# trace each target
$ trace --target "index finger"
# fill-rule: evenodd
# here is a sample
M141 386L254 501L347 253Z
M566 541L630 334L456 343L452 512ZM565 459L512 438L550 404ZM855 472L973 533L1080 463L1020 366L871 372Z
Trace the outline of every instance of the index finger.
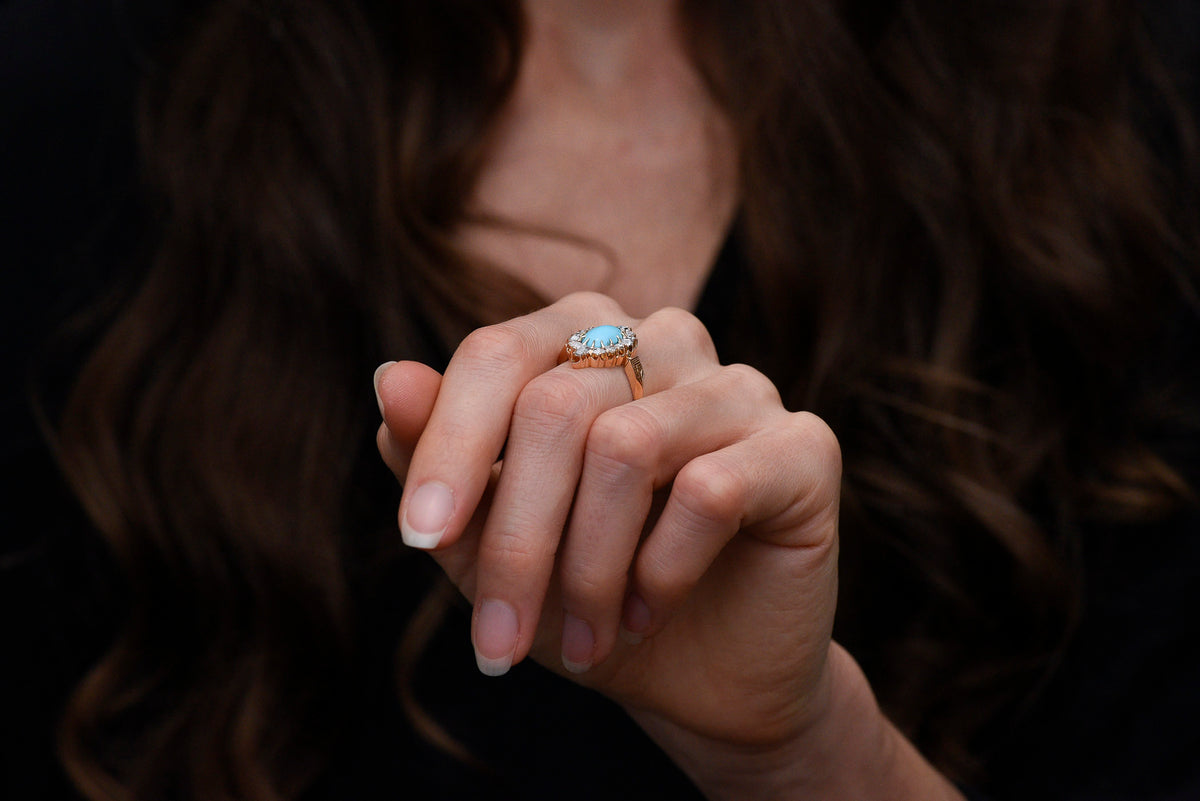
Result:
M454 543L468 523L487 486L491 470L503 449L518 394L533 378L553 368L567 336L583 321L606 315L615 320L626 319L615 302L604 296L592 293L578 293L528 315L474 331L460 344L447 368L432 413L414 451L400 506L400 528L405 544L426 550Z

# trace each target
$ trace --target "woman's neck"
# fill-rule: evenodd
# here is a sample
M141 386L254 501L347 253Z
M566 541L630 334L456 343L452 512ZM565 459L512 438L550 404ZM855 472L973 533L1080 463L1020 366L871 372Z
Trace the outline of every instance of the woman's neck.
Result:
M527 63L538 64L544 59L555 66L558 77L597 90L617 90L660 66L664 55L682 55L678 26L678 5L671 0L526 0L524 6L529 32L529 50L525 55Z
M581 289L606 292L639 317L665 305L694 305L729 224L736 201L737 161L732 133L688 55L674 3L662 0L531 0L526 5L527 33L519 81L501 118L470 209L480 217L507 220L516 226L467 225L461 233L464 247L520 278L551 300ZM564 234L560 237L532 234L531 230Z

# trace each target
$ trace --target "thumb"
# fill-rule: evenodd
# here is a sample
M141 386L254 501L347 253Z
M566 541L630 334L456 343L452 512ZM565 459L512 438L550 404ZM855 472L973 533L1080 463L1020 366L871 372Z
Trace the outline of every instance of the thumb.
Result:
M402 482L415 446L430 417L439 391L442 378L438 372L419 362L403 361L382 364L376 371L374 378L375 391L383 421L377 436L377 444L384 461Z

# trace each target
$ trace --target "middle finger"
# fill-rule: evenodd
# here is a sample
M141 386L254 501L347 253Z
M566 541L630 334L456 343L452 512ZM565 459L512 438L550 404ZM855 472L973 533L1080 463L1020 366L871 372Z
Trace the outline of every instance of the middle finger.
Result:
M480 544L473 637L480 670L493 676L504 672L528 653L536 633L542 605L554 567L556 553L571 509L582 466L585 445L591 425L602 412L630 401L630 387L622 369L576 369L564 364L528 382L515 403L505 454L505 464ZM660 344L644 355L647 395L693 378L716 365L708 349L689 347L672 314L659 313L643 322L638 336Z
M534 377L553 367L564 338L562 334L582 315L607 306L617 311L615 302L601 296L572 296L534 313L473 332L462 342L447 368L432 412L413 452L399 508L400 527L406 545L428 549L452 545L468 524L487 486L492 468L504 447L515 402L522 389Z

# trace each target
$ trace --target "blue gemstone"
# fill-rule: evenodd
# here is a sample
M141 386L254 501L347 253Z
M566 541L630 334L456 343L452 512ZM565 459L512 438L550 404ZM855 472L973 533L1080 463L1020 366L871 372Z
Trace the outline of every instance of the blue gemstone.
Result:
M610 325L603 325L592 328L585 333L583 337L583 343L589 348L603 348L618 345L623 337L620 328Z

